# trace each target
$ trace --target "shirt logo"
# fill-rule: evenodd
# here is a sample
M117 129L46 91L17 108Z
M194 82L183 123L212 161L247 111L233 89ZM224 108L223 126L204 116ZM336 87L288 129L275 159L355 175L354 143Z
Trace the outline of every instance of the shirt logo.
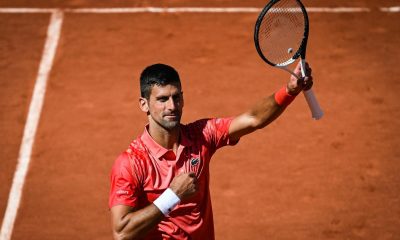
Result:
M121 190L117 190L116 193L118 195L128 195L129 193L129 191L120 189Z
M192 158L190 161L191 166L193 166L193 167L198 165L200 161L200 159L198 158Z

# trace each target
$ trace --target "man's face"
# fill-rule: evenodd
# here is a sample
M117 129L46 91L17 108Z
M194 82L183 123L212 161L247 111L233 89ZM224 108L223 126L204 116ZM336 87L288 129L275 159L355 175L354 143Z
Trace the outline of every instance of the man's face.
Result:
M151 90L151 93L149 99L141 99L142 110L149 114L150 120L167 130L171 130L178 126L179 126L182 114L183 104L183 94L180 88L174 85L170 85L162 86L154 85Z

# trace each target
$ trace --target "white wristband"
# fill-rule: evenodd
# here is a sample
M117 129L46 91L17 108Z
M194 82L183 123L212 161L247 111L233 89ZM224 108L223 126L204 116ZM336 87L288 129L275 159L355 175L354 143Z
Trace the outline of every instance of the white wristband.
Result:
M169 214L180 202L180 200L178 196L169 188L168 187L153 203L165 216L169 215Z

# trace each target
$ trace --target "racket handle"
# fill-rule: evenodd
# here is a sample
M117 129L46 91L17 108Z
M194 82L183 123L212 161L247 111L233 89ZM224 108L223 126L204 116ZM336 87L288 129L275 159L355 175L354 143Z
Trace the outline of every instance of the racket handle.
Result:
M312 89L310 89L306 91L303 91L305 98L308 104L312 114L312 118L316 120L317 120L321 119L324 114L321 108L320 107L318 102Z

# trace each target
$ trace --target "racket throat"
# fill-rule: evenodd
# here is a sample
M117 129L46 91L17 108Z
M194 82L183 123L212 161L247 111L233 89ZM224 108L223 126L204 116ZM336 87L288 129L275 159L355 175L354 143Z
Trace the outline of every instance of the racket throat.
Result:
M275 66L281 69L286 71L298 79L300 79L300 77L293 72L293 71L289 69L285 66L281 66L277 65Z
M305 73L306 69L305 71L306 67L306 63L305 59L301 58L300 62L301 64L301 71L302 77L305 77L306 75L306 71Z

